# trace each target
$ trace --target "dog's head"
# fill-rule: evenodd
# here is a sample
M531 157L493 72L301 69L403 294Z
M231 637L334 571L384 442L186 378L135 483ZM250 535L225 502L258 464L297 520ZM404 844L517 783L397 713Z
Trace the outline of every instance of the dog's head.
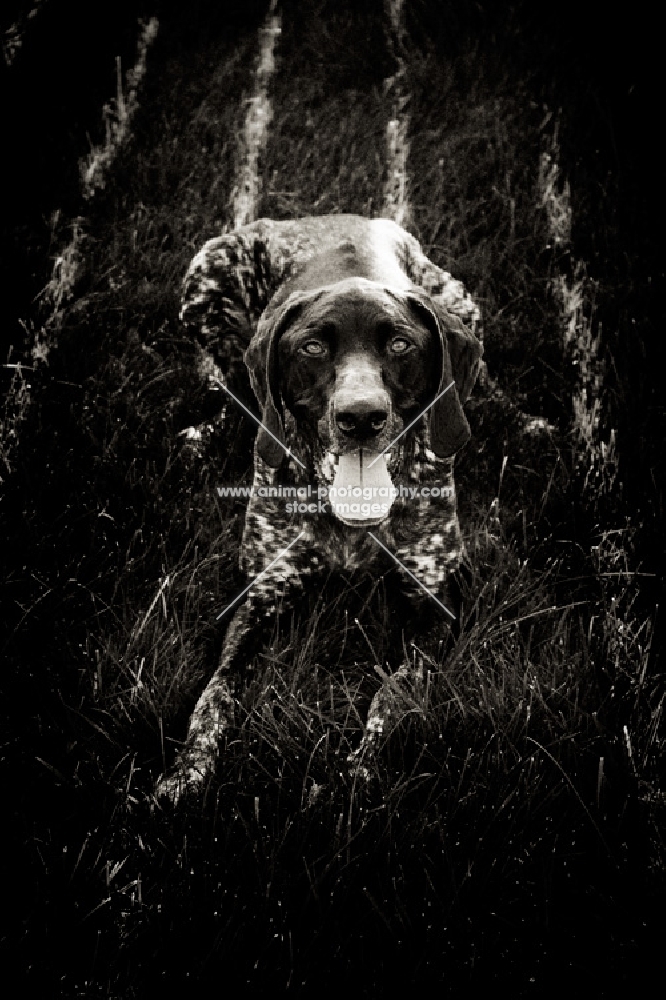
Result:
M245 356L254 389L263 409L263 422L270 434L261 428L257 440L258 455L270 466L279 467L285 455L287 418L290 414L301 440L315 441L338 462L341 456L378 455L439 396L436 403L427 410L431 449L440 457L450 457L469 439L470 429L461 404L468 398L477 375L482 346L457 318L444 310L419 288L395 289L364 278L351 277L321 288L294 291L264 314ZM354 458L346 461L345 475L349 477ZM364 461L361 456L358 467L362 476Z

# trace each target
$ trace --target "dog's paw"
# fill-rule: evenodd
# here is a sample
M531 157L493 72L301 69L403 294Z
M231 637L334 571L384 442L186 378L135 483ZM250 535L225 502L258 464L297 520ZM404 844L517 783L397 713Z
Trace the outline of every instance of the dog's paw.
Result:
M378 739L381 733L370 732L366 730L357 749L348 755L346 759L350 775L355 783L366 789L370 788L375 782L377 778L377 751Z
M354 753L347 756L347 762L349 769L349 773L355 783L365 788L369 788L373 784L374 771L370 769L362 757Z
M174 808L201 795L210 773L210 768L204 766L200 763L196 765L182 762L172 772L162 775L158 780L155 787L155 799L160 805Z

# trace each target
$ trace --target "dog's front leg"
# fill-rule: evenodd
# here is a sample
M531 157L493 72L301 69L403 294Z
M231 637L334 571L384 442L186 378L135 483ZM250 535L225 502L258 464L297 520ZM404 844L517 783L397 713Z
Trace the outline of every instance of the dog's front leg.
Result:
M406 714L419 710L423 703L424 666L420 651L428 642L451 641L459 635L459 620L461 605L457 580L453 574L437 588L436 602L408 582L404 587L403 598L412 609L403 632L404 645L412 648L397 670L389 674L375 667L383 682L373 697L369 708L364 732L358 748L347 757L353 773L366 782L371 778L370 763L374 758L382 740Z
M236 687L241 674L257 651L266 645L274 624L275 601L267 602L265 593L249 597L233 618L226 637L218 667L197 702L190 720L186 742L179 754L172 772L161 777L156 786L157 797L176 804L184 794L199 793L215 770L225 734L233 724ZM280 606L284 611L293 604L293 597L285 596Z

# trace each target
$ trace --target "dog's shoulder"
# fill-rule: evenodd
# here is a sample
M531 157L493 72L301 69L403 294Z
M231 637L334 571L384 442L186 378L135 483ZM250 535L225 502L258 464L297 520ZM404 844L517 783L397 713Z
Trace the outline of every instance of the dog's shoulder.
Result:
M292 292L323 287L351 277L361 277L395 289L404 289L412 285L422 289L449 312L457 316L475 333L479 329L480 311L462 283L432 262L423 251L417 239L392 220L380 218L370 219L355 215L328 215L289 220L262 219L206 242L190 263L184 281L180 315L183 323L195 329L200 340L209 348L222 337L235 336L245 347L249 343L263 314L274 312Z
M365 218L353 215L335 215L278 221L262 219L241 228L207 241L192 259L184 280L180 315L183 322L211 331L222 323L234 327L252 326L280 289L290 281L301 281L299 287L320 287L350 276L359 276L389 284L404 285L408 280L399 261L408 259L403 249L405 239L419 245L391 220Z

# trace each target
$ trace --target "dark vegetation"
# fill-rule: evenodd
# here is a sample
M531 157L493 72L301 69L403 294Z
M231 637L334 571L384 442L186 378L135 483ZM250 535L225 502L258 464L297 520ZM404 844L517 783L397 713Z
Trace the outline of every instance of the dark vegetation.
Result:
M495 395L480 388L469 408L474 437L460 458L456 477L471 567L461 636L452 648L431 651L424 683L384 748L369 789L358 788L345 766L386 657L386 581L356 581L315 596L297 620L280 620L271 651L257 651L220 773L203 801L176 815L153 806L152 783L172 757L224 635L214 617L243 585L235 563L244 507L216 496L215 485L249 482L252 430L233 410L202 460L177 433L219 405L196 372L195 355L177 320L180 281L194 252L227 224L263 4L90 5L49 0L26 31L23 47L4 75L12 179L2 234L5 353L31 367L5 370L2 457L2 700L5 888L4 965L41 996L153 996L157 989L322 993L345 987L357 996L425 986L454 997L501 985L514 996L613 996L651 980L664 934L664 687L657 606L661 581L664 416L656 342L663 315L654 213L664 187L653 138L650 32L643 16L595 25L561 4L535 21L527 7L407 1L411 227L432 259L464 280L482 306L488 368L506 395L527 412L550 420L555 434L530 437ZM396 68L384 39L382 3L285 1L260 214L285 217L328 212L381 212L385 129L392 102L382 83ZM591 485L576 457L571 401L579 376L564 349L554 280L578 262L586 263L589 320L601 334L607 393L600 435L617 430L618 472L611 488ZM133 61L137 13L161 18L130 138L92 202L80 197L78 159L102 139L100 108L115 93L115 55ZM538 190L538 164L557 123L563 176L571 183L573 239L553 247ZM70 299L37 298L79 218L79 269ZM48 362L37 360L34 345L49 344Z

